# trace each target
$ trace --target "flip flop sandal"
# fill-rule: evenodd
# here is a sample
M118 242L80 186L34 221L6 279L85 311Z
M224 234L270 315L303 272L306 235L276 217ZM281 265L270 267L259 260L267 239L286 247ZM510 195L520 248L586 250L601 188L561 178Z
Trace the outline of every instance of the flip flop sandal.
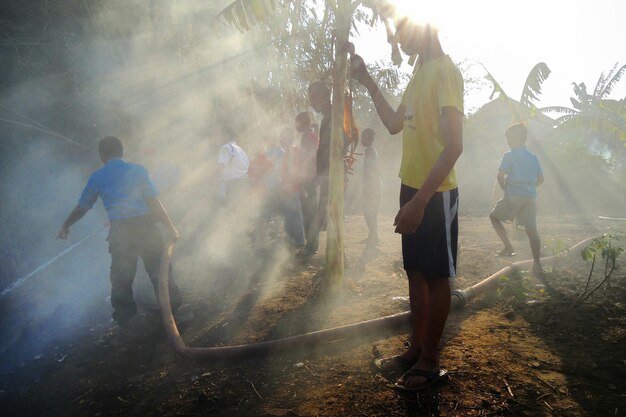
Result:
M417 386L407 387L402 383L396 382L394 385L394 389L400 393L416 393L428 389L443 379L447 376L448 371L444 369L429 371L421 370L412 368L405 372L401 380L404 381L409 377L414 376L421 376L427 379L425 382Z
M410 369L413 366L415 362L409 360L403 357L399 356L390 357L378 358L374 360L374 364L380 371L387 372L399 372L403 373Z

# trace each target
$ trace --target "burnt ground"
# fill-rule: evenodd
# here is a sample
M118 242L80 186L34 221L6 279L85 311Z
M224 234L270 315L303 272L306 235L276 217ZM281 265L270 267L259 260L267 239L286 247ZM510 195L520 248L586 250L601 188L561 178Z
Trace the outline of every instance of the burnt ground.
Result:
M623 269L615 272L610 287L601 289L582 305L570 306L588 279L589 266L575 253L544 265L548 272L542 280L523 272L503 279L498 290L475 300L463 309L451 313L442 344L442 365L449 370L449 380L414 398L400 398L392 389L393 377L378 374L372 366L372 346L384 354L401 353L407 334L388 337L361 335L285 354L234 361L198 361L179 357L168 343L155 304L140 305L141 313L128 330L120 331L105 320L94 326L74 328L73 336L1 376L0 408L5 416L384 416L626 416L626 282ZM323 261L320 254L305 262L278 253L276 241L266 247L260 257L223 270L226 279L208 289L200 278L185 281L180 287L195 317L180 329L188 346L216 346L267 340L393 314L407 309L407 283L401 267L399 237L393 234L389 218L381 219L381 241L376 251L364 250L365 227L359 215L346 218L347 284L341 294L330 298L319 293ZM461 217L461 233L458 288L470 287L512 261L493 256L499 245L486 217ZM541 218L540 228L545 256L605 230L607 224L573 218ZM517 260L530 258L526 238L516 233ZM248 279L238 283L236 277L248 270ZM599 283L600 268L591 280ZM277 260L280 267L269 272Z

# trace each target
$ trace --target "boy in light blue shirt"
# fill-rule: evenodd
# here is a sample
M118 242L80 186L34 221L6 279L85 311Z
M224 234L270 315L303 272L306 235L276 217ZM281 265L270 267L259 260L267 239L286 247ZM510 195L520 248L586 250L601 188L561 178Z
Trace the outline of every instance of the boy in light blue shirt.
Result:
M497 202L490 215L490 219L497 234L505 246L497 255L504 256L514 256L515 252L508 237L502 221L510 222L517 218L517 224L523 227L529 237L530 245L534 261L532 271L539 273L543 271L540 262L540 242L536 222L536 187L543 183L544 179L541 167L537 157L526 149L527 128L521 123L516 123L509 127L506 132L507 142L511 150L504 155L497 176L497 180L504 192L504 197Z

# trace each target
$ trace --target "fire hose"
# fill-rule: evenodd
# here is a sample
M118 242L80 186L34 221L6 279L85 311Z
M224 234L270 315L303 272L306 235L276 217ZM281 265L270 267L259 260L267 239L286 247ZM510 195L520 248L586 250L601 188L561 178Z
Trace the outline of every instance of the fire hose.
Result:
M0 292L0 296L4 296L10 293L16 289L22 286L26 281L40 272L61 258L74 249L79 246L102 230L105 229L99 229L92 232L60 253L44 263L38 267L30 273L18 279L11 284L5 288Z
M411 315L410 311L400 313L379 318L322 330L257 343L227 346L203 347L187 347L179 332L171 307L169 292L169 265L173 250L174 244L170 243L165 246L161 260L159 278L159 302L166 333L176 352L186 357L201 359L228 359L246 357L257 357L279 352L291 351L297 348L305 348L325 342L335 341L360 334L390 335L407 330ZM490 289L498 286L500 277L520 271L532 264L533 260L529 259L513 263L474 285L465 289L453 291L451 301L451 309L463 307L474 298ZM558 256L562 256L578 249L589 243L593 238L583 240L566 250L552 256L541 258L542 262L548 261Z

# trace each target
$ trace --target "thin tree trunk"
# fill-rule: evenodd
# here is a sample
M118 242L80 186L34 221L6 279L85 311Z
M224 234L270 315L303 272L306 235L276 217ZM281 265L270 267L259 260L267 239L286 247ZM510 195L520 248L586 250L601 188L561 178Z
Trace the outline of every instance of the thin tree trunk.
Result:
M344 91L346 82L347 54L346 46L349 38L350 20L350 0L339 0L336 23L335 59L333 75L333 102L331 128L331 146L329 172L329 192L326 259L327 281L327 290L332 293L341 288L344 280L344 250L343 227L344 203L344 168L342 151L343 147L343 119Z

